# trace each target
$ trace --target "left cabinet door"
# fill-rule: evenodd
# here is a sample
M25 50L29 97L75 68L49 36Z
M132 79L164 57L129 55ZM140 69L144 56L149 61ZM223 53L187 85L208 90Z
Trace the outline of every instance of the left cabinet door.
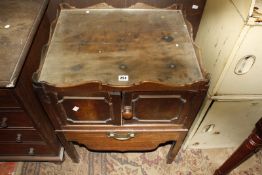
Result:
M83 95L72 94L68 95L58 96L56 104L60 115L66 123L70 125L77 124L77 125L82 124L116 124L118 120L117 108L121 109L120 108L121 100L120 92L118 96L117 94L112 95L107 92L88 92Z

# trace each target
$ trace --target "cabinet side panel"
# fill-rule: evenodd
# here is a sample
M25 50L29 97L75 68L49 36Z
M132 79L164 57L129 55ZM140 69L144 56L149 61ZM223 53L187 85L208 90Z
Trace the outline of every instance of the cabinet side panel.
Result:
M44 16L40 25L37 33L34 39L33 43L29 52L27 58L20 76L16 86L15 91L17 97L22 105L24 109L28 114L33 122L35 127L40 133L40 134L43 139L48 145L50 149L58 154L60 150L60 144L57 139L54 132L53 127L52 127L48 118L35 94L33 89L31 77L33 72L36 71L40 61L41 47L47 42L48 36L49 23L48 22L46 16Z
M209 93L213 95L213 90L228 59L235 44L241 33L244 23L241 17L232 2L228 0L216 1L209 0L207 2L198 32L196 38L196 44L200 47L204 66L206 68L207 72L211 74L211 81Z

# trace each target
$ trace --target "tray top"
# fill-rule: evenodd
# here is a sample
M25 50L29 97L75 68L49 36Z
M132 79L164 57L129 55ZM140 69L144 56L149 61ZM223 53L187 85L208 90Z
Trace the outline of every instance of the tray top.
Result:
M19 75L28 51L43 14L46 6L47 6L48 0L0 0L0 41L1 45L0 52L0 87L14 87L17 79Z
M193 83L204 79L200 69L193 45L184 20L180 10L171 10L153 9L149 10L129 9L65 9L61 11L43 63L42 68L39 73L38 81L43 81L58 87L77 85L99 80L102 84L107 84L115 86L130 86L134 84L138 84L144 81L148 81L170 85L180 85ZM128 77L128 81L123 81ZM128 75L124 77L119 75Z

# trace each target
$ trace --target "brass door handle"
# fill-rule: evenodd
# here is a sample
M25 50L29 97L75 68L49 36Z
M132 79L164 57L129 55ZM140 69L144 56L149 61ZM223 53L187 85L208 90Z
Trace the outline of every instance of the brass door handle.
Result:
M3 117L0 125L0 128L7 128L8 127L7 122L7 118L5 116L4 119Z
M125 106L124 105L122 114L123 118L127 120L132 118L133 114L132 113L132 107L130 106Z
M135 133L131 132L125 133L121 133L109 132L108 135L109 138L113 138L117 140L122 141L128 140L135 137Z

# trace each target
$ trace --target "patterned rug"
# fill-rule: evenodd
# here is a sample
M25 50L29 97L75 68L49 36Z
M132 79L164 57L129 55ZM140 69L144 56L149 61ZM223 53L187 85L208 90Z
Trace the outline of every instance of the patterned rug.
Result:
M14 162L0 162L0 175L12 175L12 172L13 174L16 168L16 165L18 165Z
M81 162L77 164L72 162L68 156L65 157L65 161L59 164L43 162L42 163L36 162L27 162L18 164L15 175L212 175L215 169L224 162L224 161L233 151L233 149L227 149L187 150L185 151L181 150L172 164L166 164L166 155L170 146L168 145L159 148L153 152L139 153L114 153L88 152L85 148L76 146L78 151L81 156ZM262 175L262 150L253 156L232 172L230 175Z

